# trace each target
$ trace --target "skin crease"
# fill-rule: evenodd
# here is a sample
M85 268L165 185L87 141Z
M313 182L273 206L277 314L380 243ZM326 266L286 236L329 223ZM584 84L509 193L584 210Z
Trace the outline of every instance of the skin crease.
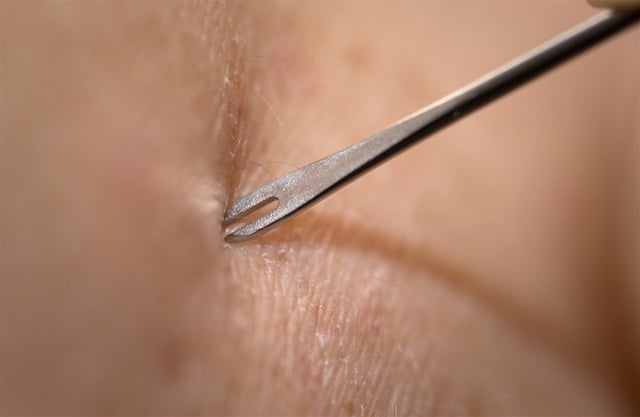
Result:
M1 338L0 413L13 415L637 415L639 386L638 242L639 36L636 28L441 133L261 239L238 245L224 245L220 222L226 205L261 183L351 144L481 75L594 13L582 2L271 3L3 2L2 7Z

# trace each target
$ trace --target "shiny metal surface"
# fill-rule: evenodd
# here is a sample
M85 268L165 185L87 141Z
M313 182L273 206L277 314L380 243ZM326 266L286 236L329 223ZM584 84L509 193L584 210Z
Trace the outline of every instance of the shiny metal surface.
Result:
M574 28L450 95L358 143L270 182L234 202L225 215L223 224L229 225L270 202L277 201L277 207L259 218L240 227L225 237L226 242L239 242L257 237L300 212L381 163L450 124L586 50L636 22L640 19L640 11L622 13L607 11L587 20Z

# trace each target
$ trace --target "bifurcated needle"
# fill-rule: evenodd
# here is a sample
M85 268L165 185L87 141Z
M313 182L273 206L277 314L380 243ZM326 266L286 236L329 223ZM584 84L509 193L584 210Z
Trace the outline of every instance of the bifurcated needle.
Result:
M640 19L640 10L628 12L602 12L570 30L465 87L358 143L294 171L262 186L234 202L225 214L223 224L228 225L272 202L277 201L277 207L255 220L241 226L225 237L226 242L239 242L259 236L319 201L344 185L414 144L562 63L635 23Z

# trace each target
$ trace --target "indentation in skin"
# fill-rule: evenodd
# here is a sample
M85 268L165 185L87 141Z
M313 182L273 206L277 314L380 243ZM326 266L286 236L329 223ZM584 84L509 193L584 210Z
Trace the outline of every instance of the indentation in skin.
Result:
M431 167L429 181L412 175L425 162L416 157L369 178L375 188L356 186L258 240L233 247L222 243L220 225L225 201L292 167L341 146L416 99L417 90L439 84L437 75L417 87L423 66L411 66L414 72L396 72L395 66L412 61L393 33L421 34L433 3L321 4L216 2L2 3L2 12L43 8L44 14L20 13L4 22L20 36L3 36L3 88L3 112L9 115L2 136L2 273L3 413L14 414L164 414L409 415L517 414L523 410L550 411L540 397L573 412L576 401L594 410L611 410L619 387L597 373L566 334L546 327L525 305L537 302L545 308L547 299L513 299L503 287L521 277L510 275L495 288L487 282L493 276L465 266L468 255L490 246L491 228L479 245L470 241L480 224L461 217L489 189L476 186L479 171L492 164L504 176L502 166L492 161L486 167L469 157L447 172ZM451 246L435 246L450 228L443 213L452 214L451 200L432 198L418 206L409 181L399 184L393 175L406 175L423 183L443 181L437 175L458 170L466 168L470 184L455 215L459 241L450 232ZM358 41L373 40L370 55L333 47L356 24ZM407 197L400 224L383 205L382 190L394 190ZM385 33L370 23L379 18L403 26ZM460 177L447 175L451 194L460 189ZM429 151L451 167L451 152ZM379 100L364 100L373 88L384 92ZM482 155L482 137L477 148L466 148L469 155ZM378 11L368 21L357 7ZM422 218L426 206L435 208L435 215ZM306 15L280 13L288 6ZM523 235L513 222L513 236ZM495 250L486 256L509 256ZM379 80L390 80L386 91Z

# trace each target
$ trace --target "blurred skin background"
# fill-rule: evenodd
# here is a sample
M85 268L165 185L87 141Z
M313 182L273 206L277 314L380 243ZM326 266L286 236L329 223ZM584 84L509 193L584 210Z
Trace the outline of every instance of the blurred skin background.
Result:
M640 411L638 215L639 193L640 35L636 27L461 122L385 165L266 237L240 245L225 245L220 224L226 204L259 184L348 145L456 89L597 12L585 2L150 2L7 2L1 2L1 360L0 412L5 415L638 415Z

